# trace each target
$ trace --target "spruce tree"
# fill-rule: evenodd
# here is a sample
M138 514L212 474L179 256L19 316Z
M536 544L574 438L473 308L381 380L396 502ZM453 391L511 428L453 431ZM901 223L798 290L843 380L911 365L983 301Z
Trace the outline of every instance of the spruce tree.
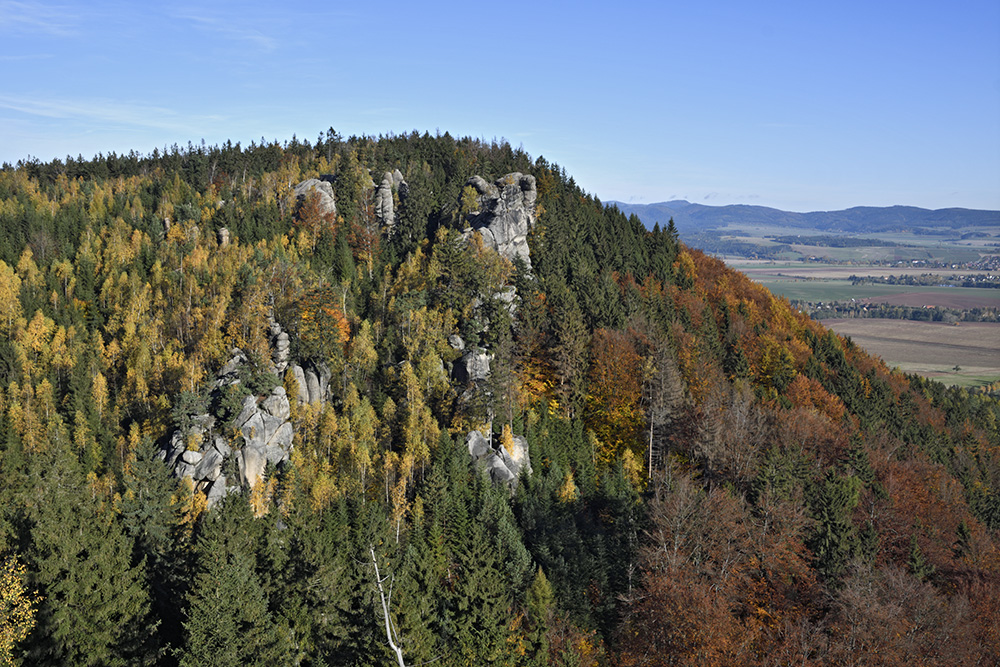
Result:
M125 534L109 506L77 468L72 456L56 444L53 452L41 455L35 460L37 485L27 509L30 528L30 545L26 554L33 581L43 598L38 610L37 625L27 641L27 660L35 665L122 665L151 664L159 658L159 650L155 644L157 623L151 615L144 561L134 562L132 540Z
M196 544L198 568L187 597L188 607L184 627L186 634L185 646L179 655L182 667L211 664L216 666L269 665L283 664L288 661L289 650L269 609L268 601L257 566L254 548L259 533L246 498L231 494L206 519Z

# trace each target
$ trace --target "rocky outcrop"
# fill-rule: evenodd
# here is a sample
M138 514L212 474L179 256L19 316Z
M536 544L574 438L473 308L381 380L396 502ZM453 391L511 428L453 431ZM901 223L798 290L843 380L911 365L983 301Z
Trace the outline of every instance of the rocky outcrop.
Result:
M537 196L535 177L515 172L502 177L491 184L479 176L472 176L465 184L477 192L478 210L470 212L467 219L470 227L466 232L468 236L477 231L481 234L485 245L493 248L501 255L512 261L519 257L530 270L530 258L527 235L535 223L535 204Z
M455 361L452 372L455 379L462 384L485 381L488 377L490 372L490 363L493 357L481 348L469 348L461 358Z
M326 400L330 380L332 376L331 372L323 363L315 367L308 365L304 367L296 364L291 366L291 370L295 379L297 388L296 399L301 404L319 405Z
M319 204L320 210L323 215L329 214L336 215L336 206L334 192L331 183L325 180L313 179L309 179L296 185L294 189L297 199L300 204L310 192L316 192L319 196Z
M375 194L374 205L375 213L381 225L391 234L395 223L394 199L393 194L397 194L400 200L404 199L408 192L408 187L400 171L397 169L391 172L386 171Z
M466 436L466 444L472 465L487 472L495 484L506 484L513 493L523 470L528 474L532 473L527 441L523 436L513 436L512 452L501 446L494 449L484 434L475 429Z
M283 374L288 366L288 362L290 346L290 339L287 333L283 331L282 327L272 318L270 321L271 343L272 349L271 361L272 365L272 372L278 375Z
M290 420L291 406L283 386L276 385L263 395L244 395L237 415L225 423L219 416L207 412L189 416L187 427L175 431L160 456L179 478L190 478L196 490L206 494L209 508L230 493L242 487L254 488L261 481L268 463L278 466L289 459L293 444L293 428ZM229 359L218 372L208 403L218 406L228 393L240 391L247 366L250 362L241 350L234 348ZM275 350L271 360L282 356ZM228 439L235 432L235 441Z

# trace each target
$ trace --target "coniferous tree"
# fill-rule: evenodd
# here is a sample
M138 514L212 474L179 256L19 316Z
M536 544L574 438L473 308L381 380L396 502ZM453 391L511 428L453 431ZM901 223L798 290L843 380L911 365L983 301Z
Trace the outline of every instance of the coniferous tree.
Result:
M184 627L186 635L184 647L179 654L181 666L210 665L264 665L283 664L289 660L289 647L269 609L269 602L257 567L256 542L260 536L260 527L256 526L247 500L238 494L225 497L218 509L208 517L197 540L198 567L187 598L188 606Z
M38 665L114 665L151 664L158 659L160 652L155 642L158 622L151 614L144 560L134 563L132 540L125 534L111 510L109 500L94 489L95 478L85 479L65 450L57 446L53 452L36 457L35 486L27 513L31 541L25 552L33 581L43 598L38 611L37 624L27 642L27 659Z

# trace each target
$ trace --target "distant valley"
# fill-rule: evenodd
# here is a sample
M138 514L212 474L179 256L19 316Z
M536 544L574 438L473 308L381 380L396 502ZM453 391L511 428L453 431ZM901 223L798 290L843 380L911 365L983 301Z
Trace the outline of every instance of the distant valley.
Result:
M871 207L860 206L838 211L821 211L804 213L790 212L762 206L744 205L709 206L680 200L648 204L629 204L613 201L604 203L616 206L627 215L635 214L651 229L655 223L665 226L672 217L680 233L749 225L821 231L827 233L863 233L926 230L953 230L969 227L992 227L993 234L1000 233L1000 211L954 208L933 210L909 206Z
M905 206L881 207L855 207L843 210L800 213L749 205L710 206L677 200L651 204L606 203L616 206L627 215L636 215L647 228L665 227L672 218L682 241L711 254L729 257L783 261L801 260L853 264L951 266L980 269L993 268L983 264L983 259L1000 254L1000 211L953 208L934 210Z

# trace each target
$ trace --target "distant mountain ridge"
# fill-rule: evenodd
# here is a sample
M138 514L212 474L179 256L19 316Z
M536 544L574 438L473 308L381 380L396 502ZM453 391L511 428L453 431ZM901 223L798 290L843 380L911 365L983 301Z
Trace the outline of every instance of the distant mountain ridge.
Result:
M1000 226L1000 211L959 208L950 208L934 210L908 206L876 207L859 206L843 210L800 213L753 205L709 206L680 200L648 204L630 204L614 201L604 202L615 206L627 215L636 214L648 229L658 222L662 228L672 217L680 233L722 228L733 223L767 225L849 233L906 230L924 227L931 228L958 228L972 226Z

